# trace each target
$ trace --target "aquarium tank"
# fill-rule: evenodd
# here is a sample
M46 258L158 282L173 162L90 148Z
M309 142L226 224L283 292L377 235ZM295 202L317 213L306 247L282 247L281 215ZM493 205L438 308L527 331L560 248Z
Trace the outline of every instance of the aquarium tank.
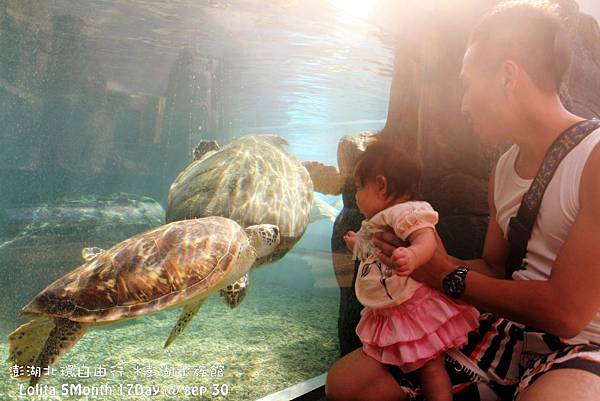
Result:
M301 163L310 160L337 167L340 139L380 130L385 125L394 57L385 30L370 18L372 3L363 1L227 0L3 0L0 5L0 354L7 362L0 374L0 400L165 400L170 399L255 400L323 374L340 355L338 332L340 287L333 268L331 245L333 224L344 204L338 190L320 194ZM209 259L224 246L237 247L244 241L212 220L206 228L170 243L176 253L162 254L155 248L143 250L129 242L117 249L112 247L139 234L146 245L157 239L148 233L172 221L216 215L233 218L240 225L250 214L289 218L280 228L281 248L252 270L243 298L230 306L214 280L200 290L207 296L193 319L168 347L163 346L181 316L184 284L161 281L168 272L188 281L190 272L178 270L199 259ZM54 325L53 305L44 304L46 287L83 265L70 280L55 283L51 291L67 295L69 311L87 322L111 324L75 324L64 317L56 344L75 343L54 365L40 372L32 362L41 340L28 329L12 335L11 340L22 345L10 356L8 335L33 318L21 313L23 306L41 311L34 324L49 331ZM122 270L89 277L95 260L110 260ZM179 174L193 165L211 170L211 176L182 180ZM243 262L233 257L221 262L221 281ZM278 190L247 193L250 183L278 184ZM210 204L194 215L175 201ZM243 168L242 160L261 161L255 168ZM128 315L114 305L128 305L137 311ZM199 280L214 279L214 271L202 271ZM149 257L164 264L151 272ZM193 241L210 235L210 241ZM248 137L263 139L244 143ZM32 376L37 386L28 387Z

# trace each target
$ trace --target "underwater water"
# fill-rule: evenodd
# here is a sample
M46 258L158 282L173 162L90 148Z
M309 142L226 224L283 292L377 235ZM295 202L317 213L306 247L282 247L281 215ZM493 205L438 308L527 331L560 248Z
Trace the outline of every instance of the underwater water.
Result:
M0 358L9 357L8 334L29 320L18 312L49 284L82 264L81 249L94 246L106 249L136 234L164 224L170 185L179 173L192 162L192 150L200 140L215 140L222 146L235 137L251 134L278 134L287 140L286 151L299 160L313 160L336 165L338 142L343 135L380 130L385 123L392 67L392 52L383 33L369 21L356 17L360 2L275 0L271 1L183 0L168 1L130 0L75 1L71 0L8 0L0 3L0 332ZM6 365L0 372L0 400L153 400L174 399L254 400L324 373L339 356L338 327L339 289L332 264L331 243L333 221L343 205L340 196L313 195L328 206L323 217L309 224L294 247L280 260L252 271L247 297L234 309L230 309L213 293L171 347L162 348L182 309L151 310L141 317L91 329L63 356L32 394L27 392L26 382L10 378L27 368Z

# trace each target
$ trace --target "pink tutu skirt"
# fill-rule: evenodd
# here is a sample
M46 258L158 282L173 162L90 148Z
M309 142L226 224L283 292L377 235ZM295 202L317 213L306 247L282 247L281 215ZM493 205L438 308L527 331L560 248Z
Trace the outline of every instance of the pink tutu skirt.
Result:
M430 360L438 356L449 349L462 346L467 342L467 334L479 326L479 312L471 305L456 302L441 293L423 285L417 289L412 297L400 305L381 309L364 308L356 332L363 344L363 352L382 363L396 365L405 373L418 369Z

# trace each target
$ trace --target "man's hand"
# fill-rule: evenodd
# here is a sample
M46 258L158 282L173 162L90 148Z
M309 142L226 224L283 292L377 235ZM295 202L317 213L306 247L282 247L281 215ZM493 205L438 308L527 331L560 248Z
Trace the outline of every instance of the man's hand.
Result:
M356 240L356 233L353 231L348 231L344 236L343 238L346 244L347 248L351 251L353 251Z
M373 240L373 244L382 251L378 256L381 262L385 264L390 267L395 268L395 264L390 257L391 257L393 253L396 248L408 245L403 241L396 236L391 229L388 231L380 232L375 234Z

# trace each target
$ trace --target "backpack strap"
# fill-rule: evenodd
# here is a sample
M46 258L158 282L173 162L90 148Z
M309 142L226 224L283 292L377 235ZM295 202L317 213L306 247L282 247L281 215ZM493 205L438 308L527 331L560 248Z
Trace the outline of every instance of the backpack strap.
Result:
M526 255L527 245L546 189L559 165L566 155L588 135L600 127L600 119L583 120L572 126L562 133L552 144L548 150L543 161L530 187L524 195L516 215L510 219L508 232L509 252L505 267L505 279L511 279L514 272L525 268L523 261Z

